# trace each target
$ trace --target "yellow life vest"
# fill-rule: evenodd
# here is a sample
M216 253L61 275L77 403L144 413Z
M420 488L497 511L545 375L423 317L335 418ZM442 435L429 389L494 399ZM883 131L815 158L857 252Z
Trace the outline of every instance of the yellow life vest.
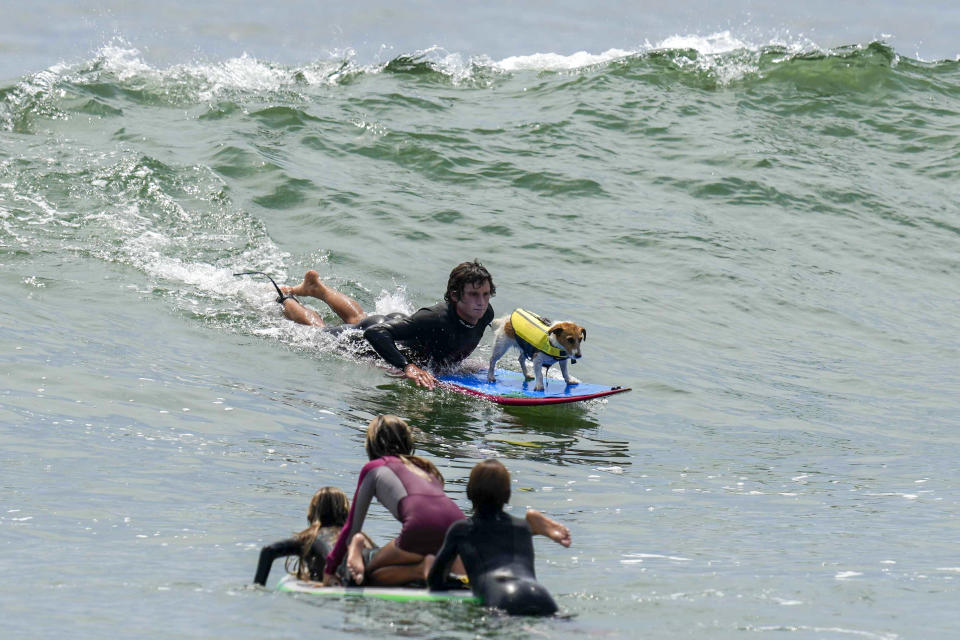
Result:
M534 349L541 351L559 360L568 358L569 354L565 351L556 347L550 343L547 331L549 327L549 321L531 312L518 308L511 314L510 321L518 340L518 344L527 357L531 357Z

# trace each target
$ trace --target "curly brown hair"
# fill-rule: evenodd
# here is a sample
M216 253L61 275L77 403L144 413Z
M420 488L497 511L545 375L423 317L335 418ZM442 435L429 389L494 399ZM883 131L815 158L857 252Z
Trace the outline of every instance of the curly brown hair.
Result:
M473 262L464 262L456 266L450 273L444 299L448 303L454 303L461 297L465 286L470 283L479 287L485 282L489 282L491 298L496 295L496 288L491 275L488 271L476 258Z

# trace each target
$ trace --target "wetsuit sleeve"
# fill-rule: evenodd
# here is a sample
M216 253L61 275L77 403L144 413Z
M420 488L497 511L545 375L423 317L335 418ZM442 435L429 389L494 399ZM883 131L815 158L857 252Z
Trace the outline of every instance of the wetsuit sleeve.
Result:
M427 578L428 589L441 590L447 588L447 577L449 573L450 566L458 554L461 539L470 526L463 520L452 523L446 532L443 544L437 554Z
M397 347L397 342L425 340L434 329L436 320L429 309L422 309L408 317L396 318L379 323L365 330L363 335L380 357L393 366L401 370L411 362Z
M370 503L375 494L376 484L376 475L375 470L384 465L381 458L365 465L361 472L357 489L354 496L347 519L338 537L336 544L325 560L324 573L333 574L344 558L350 540L362 527Z
M300 542L295 538L290 538L265 546L261 550L258 565L253 583L265 586L273 562L276 558L299 554L301 547Z

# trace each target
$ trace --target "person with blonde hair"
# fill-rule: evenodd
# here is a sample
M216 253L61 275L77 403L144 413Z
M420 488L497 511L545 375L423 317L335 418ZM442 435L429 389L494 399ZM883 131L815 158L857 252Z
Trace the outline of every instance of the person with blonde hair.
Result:
M442 475L431 462L414 454L413 434L408 424L395 415L380 415L371 420L367 429L365 446L369 461L361 470L356 492L346 521L333 549L327 557L324 572L324 585L338 582L336 569L346 556L347 573L354 584L400 585L423 580L425 556L438 552L448 527L466 516L444 492ZM360 532L372 498L377 499L402 525L400 535L379 549L364 549L364 537Z
M263 547L260 554L258 565L254 580L254 584L265 585L274 560L280 557L286 557L285 567L286 571L301 580L322 581L325 560L348 516L349 502L345 493L339 489L332 487L322 487L313 496L307 510L308 527L289 538ZM361 534L365 548L373 548L373 543L365 534Z
M543 535L568 548L572 540L568 528L533 509L528 510L524 520L508 515L502 508L510 499L510 474L500 461L489 459L474 465L467 486L467 496L473 504L473 517L452 524L436 557L428 557L424 564L428 586L432 589L447 589L448 570L458 555L464 566L473 592L487 606L501 609L511 614L528 615L552 615L558 608L550 593L536 580L532 534Z

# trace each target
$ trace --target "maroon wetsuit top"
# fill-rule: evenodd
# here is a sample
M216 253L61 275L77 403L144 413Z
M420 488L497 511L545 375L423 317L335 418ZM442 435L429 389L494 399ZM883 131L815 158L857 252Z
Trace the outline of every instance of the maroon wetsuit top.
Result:
M422 555L437 553L443 543L444 535L452 523L465 518L464 514L444 492L441 482L432 476L428 479L419 473L410 469L399 457L386 456L367 463L361 471L356 492L353 499L347 520L342 529L335 546L326 559L324 572L333 573L343 560L350 540L362 527L371 500L375 497L403 525L396 544L401 550Z

